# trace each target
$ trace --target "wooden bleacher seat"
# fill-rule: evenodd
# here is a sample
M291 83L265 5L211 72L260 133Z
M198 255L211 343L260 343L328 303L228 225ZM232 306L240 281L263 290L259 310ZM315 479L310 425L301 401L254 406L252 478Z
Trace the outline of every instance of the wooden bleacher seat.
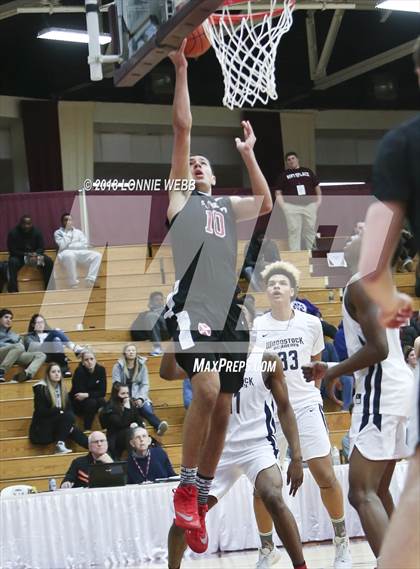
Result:
M99 362L107 368L109 393L111 385L110 377L113 365L121 353L122 346L130 340L128 328L139 312L145 309L150 292L160 289L165 296L170 292L174 278L174 271L171 247L153 247L153 258L147 258L147 250L134 247L110 247L102 263L99 280L101 289L92 289L43 291L40 275L29 282L38 289L11 294L0 294L0 307L10 307L14 313L14 330L25 333L30 316L37 312L42 312L52 326L63 328L76 343L94 346ZM27 437L33 408L32 387L35 381L18 384L0 384L0 488L13 484L24 483L35 486L40 490L48 489L48 477L55 477L59 482L73 459L85 450L73 446L75 453L65 456L53 455L54 445L42 447L32 445ZM171 428L162 440L176 470L180 465L182 425L185 412L182 402L182 382L166 382L157 375L161 358L149 358L147 363L150 375L151 395L157 415L169 422ZM341 318L340 288L328 289L325 277L312 277L310 267L311 256L309 251L290 252L281 250L281 259L293 262L302 272L300 295L315 303L329 322L337 324ZM332 443L341 449L341 439L349 427L350 416L326 401L325 409ZM414 273L395 274L395 280L400 289L409 294L414 295ZM252 293L256 299L257 307L262 310L269 308L264 293ZM140 353L147 355L151 348L150 342L136 343ZM245 240L239 243L238 270L242 264ZM72 353L70 367L74 370L78 362ZM46 369L43 365L35 379L43 377ZM82 322L84 330L76 330L76 325ZM146 274L140 261L146 259ZM415 299L415 306L420 309L420 299ZM7 253L0 253L0 260L7 258ZM96 418L93 428L101 428ZM15 373L14 369L7 374L8 379ZM56 253L47 251L53 259Z

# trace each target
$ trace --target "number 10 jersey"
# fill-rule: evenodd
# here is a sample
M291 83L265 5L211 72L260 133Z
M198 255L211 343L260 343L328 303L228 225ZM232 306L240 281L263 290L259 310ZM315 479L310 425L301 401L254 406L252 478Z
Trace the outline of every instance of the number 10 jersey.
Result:
M290 320L282 321L275 319L270 311L254 320L254 331L256 344L265 350L277 353L282 362L287 384L290 402L294 410L300 409L315 404L323 405L320 391L313 382L307 383L304 378L300 367L311 362L311 357L316 355L323 351L324 345L322 326L319 318L295 309L294 314Z

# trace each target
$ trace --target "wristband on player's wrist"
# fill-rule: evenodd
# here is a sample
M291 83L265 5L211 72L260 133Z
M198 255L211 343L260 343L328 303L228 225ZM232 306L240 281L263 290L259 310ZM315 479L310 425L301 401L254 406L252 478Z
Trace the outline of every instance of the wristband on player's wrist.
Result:
M302 460L302 456L298 456L300 457L295 457L291 458L291 462L302 462L303 458Z

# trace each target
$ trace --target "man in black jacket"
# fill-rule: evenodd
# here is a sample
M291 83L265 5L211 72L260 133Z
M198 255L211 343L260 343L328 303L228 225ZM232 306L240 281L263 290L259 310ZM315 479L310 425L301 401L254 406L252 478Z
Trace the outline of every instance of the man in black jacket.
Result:
M61 485L61 489L70 488L89 487L89 469L90 465L100 462L105 463L110 463L114 461L108 453L108 444L106 436L101 431L94 431L88 436L89 453L73 460L65 476Z
M53 268L53 260L44 253L44 243L42 234L39 229L33 226L32 220L29 215L23 215L16 227L9 231L7 242L9 254L9 277L8 292L18 292L17 278L18 272L25 264L36 266L42 271L45 288L54 288L53 284L50 280Z

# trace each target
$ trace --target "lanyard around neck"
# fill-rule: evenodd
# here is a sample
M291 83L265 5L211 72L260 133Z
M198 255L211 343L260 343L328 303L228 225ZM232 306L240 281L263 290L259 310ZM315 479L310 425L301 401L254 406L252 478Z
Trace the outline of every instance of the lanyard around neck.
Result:
M147 476L149 471L151 459L151 454L150 450L148 450L148 454L146 467L146 471L144 474L143 470L137 461L137 457L133 454L133 459L135 464L137 468L146 482L147 478Z

